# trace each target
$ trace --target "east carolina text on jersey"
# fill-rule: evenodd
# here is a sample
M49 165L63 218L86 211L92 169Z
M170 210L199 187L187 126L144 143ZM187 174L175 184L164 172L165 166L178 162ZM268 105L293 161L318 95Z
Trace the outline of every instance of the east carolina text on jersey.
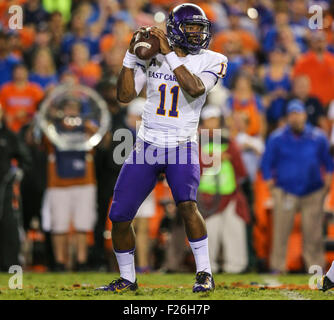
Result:
M152 78L157 79L168 81L172 81L176 82L177 80L176 76L173 74L166 74L161 72L157 72L151 71L149 69L148 73L148 77Z

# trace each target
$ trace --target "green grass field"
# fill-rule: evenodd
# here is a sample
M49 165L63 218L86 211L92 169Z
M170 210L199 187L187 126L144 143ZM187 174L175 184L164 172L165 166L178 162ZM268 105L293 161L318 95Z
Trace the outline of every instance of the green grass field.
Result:
M114 274L100 273L67 273L61 274L47 273L43 274L29 273L23 273L23 290L12 290L8 288L8 282L12 274L0 273L0 300L14 300L18 299L35 300L41 299L46 300L115 300L119 299L126 300L152 300L156 299L163 300L206 300L210 299L217 300L329 300L334 300L334 290L325 292L308 289L308 282L311 275L291 275L277 276L258 274L245 274L239 275L223 274L215 275L216 290L208 294L193 294L191 290L194 280L194 274L163 274L155 273L138 276L139 289L135 292L128 292L120 294L94 291L95 287L108 283L119 275Z

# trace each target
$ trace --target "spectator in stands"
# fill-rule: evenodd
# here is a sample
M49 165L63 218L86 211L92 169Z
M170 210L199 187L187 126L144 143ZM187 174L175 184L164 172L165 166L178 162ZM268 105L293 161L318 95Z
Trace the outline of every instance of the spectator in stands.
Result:
M99 28L101 32L101 34L106 35L115 33L114 32L113 27L115 22L119 19L121 20L125 20L126 14L122 9L121 11L121 4L116 0L111 0L107 1L99 1L99 16L97 22L96 22L99 26Z
M308 14L307 1L303 0L294 0L289 7L290 15L289 24L291 28L296 40L302 52L306 50L307 46L306 39L309 28L309 21Z
M99 39L91 36L88 32L86 22L83 16L80 11L76 11L72 16L70 33L69 31L63 38L61 48L62 58L62 62L66 64L70 59L71 52L73 52L72 48L75 43L80 42L85 43L88 49L89 55L93 57L99 53Z
M111 33L104 35L101 39L99 44L101 53L105 53L109 51L114 48L117 48L122 47L126 48L131 40L132 36L132 34L131 30L129 26L125 21L121 20L116 20L113 25L113 33Z
M91 87L94 87L100 79L102 71L100 66L96 63L90 59L89 50L85 43L77 43L73 45L72 50L72 55L71 62L69 66L69 70L75 74L78 78L81 84Z
M235 123L233 119L235 113L243 113L247 118L247 123L248 123L246 132L252 136L260 135L264 136L266 128L265 123L264 108L260 97L254 93L253 89L251 85L251 80L247 75L241 74L236 78L232 94L229 98L227 102L228 109L230 110L230 115L226 120L228 126L231 131L232 136L235 136L237 133L237 128L235 127Z
M280 120L284 114L284 109L287 97L291 89L290 72L288 64L288 60L287 53L283 47L276 47L269 53L269 63L264 69L263 67L262 76L266 91L266 95L263 99L266 110L266 117L268 124L268 131L270 132L278 126Z
M32 71L29 76L29 81L36 83L42 87L47 92L56 86L58 82L58 79L55 66L51 52L48 48L41 48L36 51L33 60Z
M243 113L235 113L233 119L237 133L234 138L236 143L239 148L241 152L242 159L246 169L249 179L253 182L256 177L260 163L261 156L264 150L264 144L263 137L259 136L253 136L247 133L248 121L248 117Z
M58 55L61 50L61 46L63 39L65 31L65 25L62 14L60 12L56 11L50 15L49 23L48 21L48 27L50 31L51 35L51 44L52 50L53 52L57 52ZM61 57L57 57L57 64L59 68L61 66L59 65L58 64L58 58L61 59L59 58Z
M288 26L284 26L279 30L278 39L278 45L284 48L286 51L288 55L289 60L289 64L293 64L300 56L302 52L302 48L300 47L290 26L286 25Z
M130 25L130 26L132 30L135 30L142 26L147 26L154 25L155 21L154 23L153 15L149 13L147 13L143 11L143 7L146 5L145 0L140 0L136 1L130 0L126 0L123 2L124 8L125 21Z
M78 76L71 71L72 70L66 69L60 74L59 79L60 84L71 85L76 85L80 83L79 80Z
M28 149L32 159L32 163L28 171L27 169L21 182L21 197L24 229L28 231L34 218L37 218L40 223L41 219L41 211L43 195L46 188L46 169L47 157L44 150L40 147L41 130L34 121L23 126L19 133L20 137Z
M248 263L246 224L250 219L247 203L239 187L241 182L247 175L246 170L243 164L239 150L234 141L222 135L220 130L221 126L221 114L219 108L208 105L202 110L201 119L202 121L201 128L209 130L210 140L207 144L201 146L202 161L206 155L217 154L221 155L221 161L215 165L215 162L208 164L206 159L203 166L204 167L200 182L199 189L198 202L205 219L208 233L210 263L213 273L221 271L232 273L239 273L246 270ZM223 260L222 269L218 262L218 259L222 252Z
M242 64L240 69L240 73L247 75L250 78L254 92L259 95L264 95L265 91L265 87L263 82L260 76L258 63L256 58L254 54L251 54L244 56L242 60Z
M19 63L19 59L8 53L8 35L3 32L0 31L0 87L5 83L6 83L12 80L12 75L14 66Z
M228 37L239 37L241 42L242 54L253 53L259 49L259 45L257 40L252 33L243 28L240 23L240 17L244 14L236 9L232 9L229 14L229 18L230 28L227 30L222 31L216 34L213 40L211 47L213 51L221 52L221 48L223 47L225 42L227 41Z
M44 23L48 20L49 16L48 12L45 10L41 4L41 0L28 0L25 4L23 9L24 11L23 15L24 19L24 23L25 25L30 24L38 25L39 24Z
M55 271L65 271L68 266L69 261L69 235L71 224L75 230L74 243L76 247L76 260L74 264L75 269L79 271L83 271L87 270L88 247L87 242L87 232L94 229L96 218L96 187L93 152L79 151L62 151L50 142L46 140L46 146L48 155L47 172L47 190L44 199L42 216L43 218L43 228L47 231L51 230L56 264ZM58 107L62 109L64 116L59 129L68 134L82 132L91 133L91 124L87 121L83 121L83 125L72 125L66 121L67 117L80 117L82 109L81 103L79 100L68 98Z
M28 48L25 48L22 41L22 38L17 30L13 30L8 34L8 38L7 42L8 52L15 57L20 60L22 60L23 56L23 51Z
M318 98L326 109L330 101L334 99L334 55L327 51L327 44L325 34L323 31L319 30L311 33L310 50L299 58L296 63L293 70L293 77L300 75L306 75L310 78L311 84L311 89L310 94Z
M32 68L33 60L34 56L35 58L36 52L40 49L49 49L51 54L53 58L53 60L56 60L59 54L59 53L52 42L52 35L49 28L48 29L47 24L40 24L36 31L35 39L33 44L29 49L24 52L24 60L28 68L30 69Z
M326 136L318 129L310 125L306 124L307 116L302 102L296 99L290 102L287 109L287 125L271 134L267 143L261 166L263 177L266 181L272 193L274 201L273 228L273 238L270 265L272 272L286 272L286 257L288 240L294 221L294 214L300 210L302 215L303 250L303 255L307 270L313 265L324 266L323 219L322 213L324 197L330 185L334 166L329 150L329 145Z
M6 122L9 128L15 132L19 131L21 127L31 121L44 94L42 88L38 85L28 81L28 71L26 66L22 64L19 64L14 67L13 74L13 81L6 84L0 89L0 100L3 107Z
M284 111L284 115L286 115L286 109L289 102L294 99L298 99L304 103L304 107L307 115L307 122L314 126L317 126L324 130L329 135L329 124L326 118L326 112L318 98L314 96L310 95L310 85L311 87L310 79L305 75L296 76L293 80L292 89L292 93L286 103Z
M288 13L286 9L280 9L276 12L275 17L275 24L269 28L267 32L264 34L263 41L262 50L267 54L273 50L273 49L279 45L278 40L279 42L279 35L280 29L281 31L283 27L288 26L289 18L289 17Z
M103 79L107 79L111 77L117 77L121 69L122 63L126 49L125 47L114 47L109 50L103 53L103 59L101 63L102 70L103 74Z
M3 111L0 104L0 138L1 142L0 147L0 219L0 271L4 272L8 272L9 267L13 265L19 265L20 240L19 239L19 222L13 211L12 203L13 193L13 182L15 179L15 168L12 167L12 160L18 160L19 167L25 171L28 169L31 164L31 160L30 155L24 144L16 135L7 128L3 118Z

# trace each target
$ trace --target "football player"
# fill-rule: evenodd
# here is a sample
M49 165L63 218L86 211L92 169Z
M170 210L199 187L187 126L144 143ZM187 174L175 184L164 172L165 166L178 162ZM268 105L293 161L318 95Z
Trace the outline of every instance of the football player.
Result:
M334 288L334 261L333 261L331 266L326 275L322 276L320 283L320 285L319 289L323 291L324 292L332 288Z
M123 165L116 184L109 216L112 222L112 237L114 250L120 270L120 278L98 289L109 291L137 290L137 285L134 262L135 236L132 225L132 221L139 207L154 187L160 173L164 173L170 187L180 215L183 219L187 236L196 262L196 281L193 287L193 292L201 292L213 290L215 286L211 271L208 252L208 241L205 223L197 208L196 195L200 177L200 169L198 157L197 131L201 109L205 102L207 94L226 73L227 59L224 55L206 49L211 39L211 24L202 9L197 5L186 3L174 8L167 19L167 36L160 28L152 27L149 31L160 40L160 52L149 60L139 60L134 53L134 44L137 31L134 35L124 59L118 82L118 100L127 104L140 93L146 83L147 98L137 139L133 151Z

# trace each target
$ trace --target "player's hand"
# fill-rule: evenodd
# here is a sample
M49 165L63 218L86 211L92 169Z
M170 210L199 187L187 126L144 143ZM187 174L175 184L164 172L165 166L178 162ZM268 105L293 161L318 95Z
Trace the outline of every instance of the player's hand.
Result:
M163 31L157 27L154 26L150 28L150 33L154 35L159 39L160 43L160 50L161 54L165 55L171 52L172 50L169 45L167 38L167 37Z
M134 32L132 38L130 42L129 48L129 52L132 54L134 54L134 47L136 39L136 37L139 32L145 32L147 27L143 26L144 27L141 27Z

